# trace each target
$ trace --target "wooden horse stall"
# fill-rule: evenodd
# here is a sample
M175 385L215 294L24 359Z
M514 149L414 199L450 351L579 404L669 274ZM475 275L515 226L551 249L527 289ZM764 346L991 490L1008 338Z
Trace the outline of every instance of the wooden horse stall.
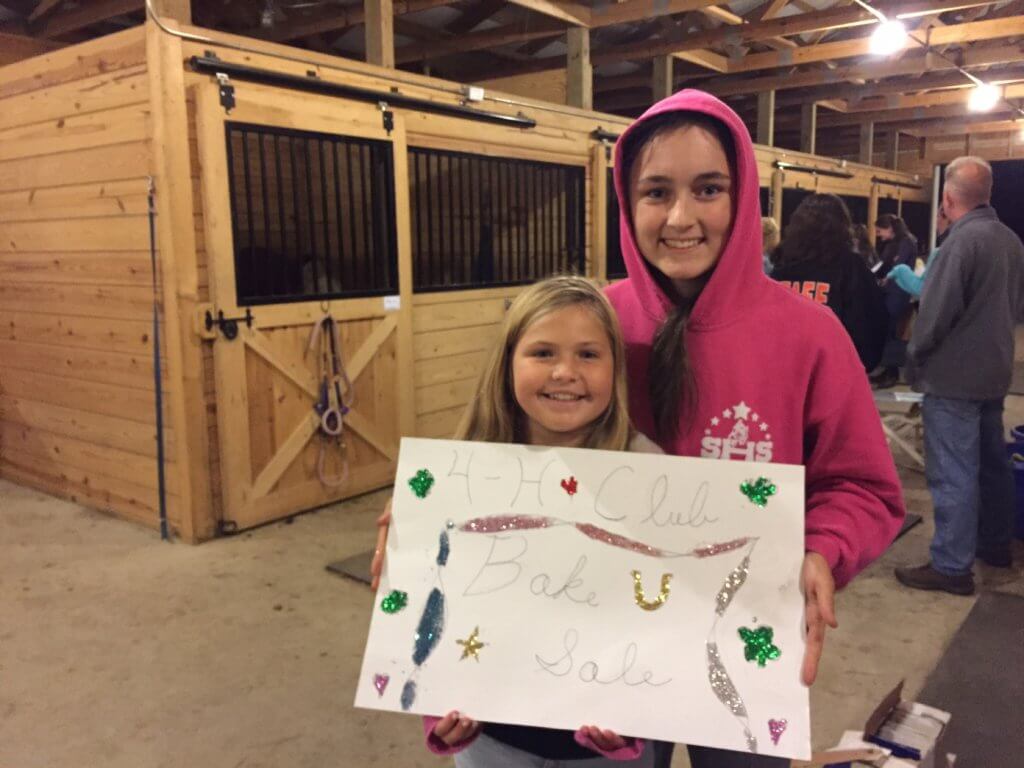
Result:
M203 372L184 397L201 403L192 434L209 434L205 470L192 458L193 487L209 483L210 515L221 531L242 528L390 484L400 435L450 437L473 390L510 300L527 284L548 274L569 271L592 274L592 132L601 125L626 125L621 119L520 100L515 105L467 104L459 85L306 52L315 69L282 46L218 34L216 43L187 39L204 31L188 28L185 39L165 34L152 42L164 51L166 82L178 79L185 106L165 134L165 150L187 155L192 182L166 203L187 209L196 220L194 266L179 265L180 314L202 337L196 354ZM341 355L354 389L343 443L326 441L330 478L341 477L340 461L348 462L346 482L324 485L316 467L325 442L313 407L321 390L316 358L305 353L314 324L329 313L341 329ZM230 340L217 324L220 316L232 322Z
M147 200L153 155L148 65L144 30L136 28L0 68L0 477L154 526L160 518L153 313L154 296ZM165 512L170 527L180 527L184 508L178 489L181 450L169 406L173 376L166 343L177 336L177 325L161 323L160 367L164 384L164 456Z

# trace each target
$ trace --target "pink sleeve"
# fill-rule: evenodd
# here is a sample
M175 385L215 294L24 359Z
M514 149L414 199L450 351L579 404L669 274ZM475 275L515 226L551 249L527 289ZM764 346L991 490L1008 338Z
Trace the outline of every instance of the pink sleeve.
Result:
M575 732L574 737L576 743L608 759L616 761L625 761L634 760L642 756L645 746L645 740L629 737L624 737L626 744L622 747L615 750L607 751L601 749L580 729Z
M806 498L805 549L822 555L831 567L837 587L845 586L853 577L883 553L900 530L905 514L900 483L866 376L851 343L835 345L818 365L805 407L804 458L806 469Z
M434 727L441 718L434 716L423 716L423 723L426 746L432 753L443 756L456 754L470 745L479 735L479 731L471 737L455 744L450 746L433 733Z

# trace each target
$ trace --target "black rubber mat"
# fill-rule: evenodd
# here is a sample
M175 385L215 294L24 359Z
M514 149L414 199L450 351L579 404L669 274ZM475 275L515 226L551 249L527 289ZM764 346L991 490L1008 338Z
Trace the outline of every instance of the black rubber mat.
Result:
M370 585L370 566L373 554L370 550L350 557L329 563L325 568L330 572L353 579L365 584Z
M918 698L920 702L951 712L952 718L940 746L942 753L957 754L957 766L985 768L1019 768L1024 762L1024 738L1021 727L1021 704L1024 700L1024 664L1021 660L1024 646L1024 598L1002 593L984 593L980 597L926 683Z

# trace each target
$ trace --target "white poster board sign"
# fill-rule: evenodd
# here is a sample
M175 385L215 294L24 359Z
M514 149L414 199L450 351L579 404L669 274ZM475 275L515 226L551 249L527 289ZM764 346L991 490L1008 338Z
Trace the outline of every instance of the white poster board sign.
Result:
M384 573L376 600L355 705L363 707L438 716L455 709L479 721L511 723L572 730L589 723L626 735L805 759L810 758L809 693L799 680L805 644L803 601L799 581L804 549L804 476L803 467L602 451L404 438L401 445Z

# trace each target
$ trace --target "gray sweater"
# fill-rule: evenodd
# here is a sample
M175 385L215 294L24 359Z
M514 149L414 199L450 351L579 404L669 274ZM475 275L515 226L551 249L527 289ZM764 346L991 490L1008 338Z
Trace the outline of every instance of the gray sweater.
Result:
M965 215L954 224L925 277L918 314L908 348L908 378L916 391L947 398L981 400L1002 398L1007 394L1012 377L1015 323L1023 317L1021 311L1024 300L1024 246L1014 232L1001 223L992 207L982 206Z

